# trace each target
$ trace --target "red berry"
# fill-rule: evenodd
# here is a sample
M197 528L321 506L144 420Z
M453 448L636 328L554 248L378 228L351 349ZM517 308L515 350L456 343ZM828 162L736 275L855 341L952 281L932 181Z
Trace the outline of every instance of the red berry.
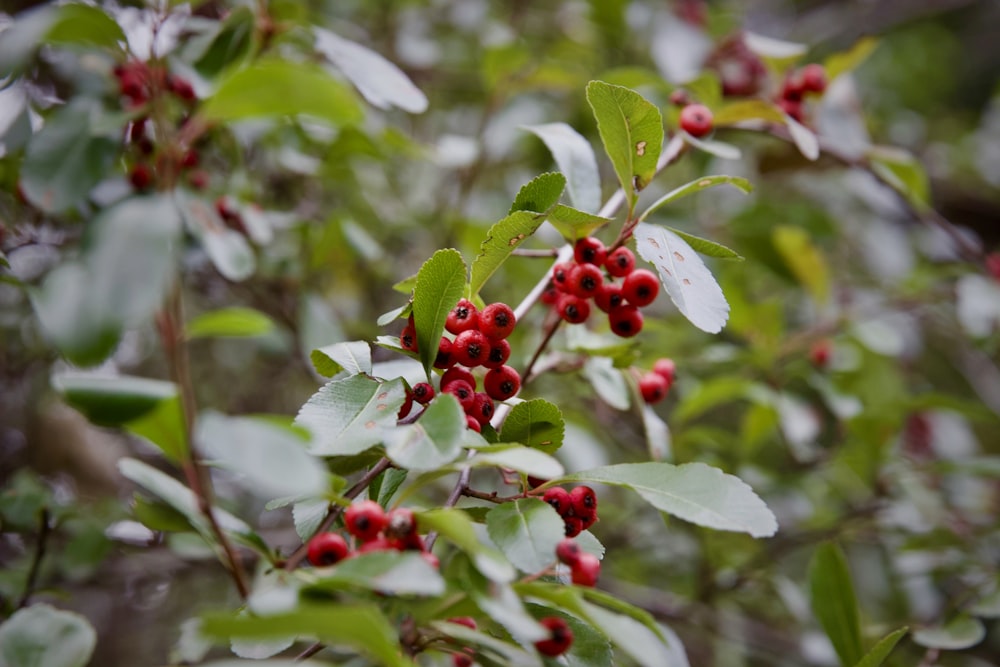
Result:
M200 160L198 152L193 149L189 149L183 155L180 162L181 166L185 168L192 168L198 165Z
M478 627L477 623L475 619L469 616L462 616L460 617L454 617L447 619L448 622L453 623L464 626L475 631Z
M453 394L458 400L464 411L470 410L474 407L475 397L475 390L466 380L452 380L441 390L445 393Z
M479 329L472 329L461 332L455 339L453 343L453 355L458 364L471 368L481 365L483 361L487 359L491 348L490 340Z
M804 118L802 101L784 99L778 100L778 105L782 110L786 114L798 122L802 122Z
M466 415L466 424L467 428L473 430L478 433L482 433L482 426L476 418L471 415Z
M438 570L440 569L440 561L438 557L434 554L427 551L422 551L420 555L433 569Z
M609 253L604 263L605 268L609 274L614 277L623 277L631 273L635 266L635 255L629 248L622 246Z
M139 191L146 190L151 185L153 178L153 174L151 168L147 165L143 163L139 163L133 166L129 174L129 179L134 188Z
M653 364L652 371L657 374L661 375L667 382L669 388L674 382L676 371L676 366L674 361L669 358L660 358Z
M548 479L539 478L534 476L528 475L527 478L527 483L530 488L535 488L544 484L548 482Z
M335 564L346 557L349 551L348 543L339 533L325 532L313 536L309 541L307 547L307 557L310 563L316 566L327 566Z
M487 359L482 362L482 365L488 368L498 368L506 363L510 356L511 352L511 346L507 340L492 340L490 350Z
M543 496L543 501L551 505L561 517L565 518L572 509L573 505L570 493L565 489L561 487L553 487L546 490Z
M168 78L167 82L169 90L179 98L185 101L192 101L197 98L194 89L190 83L182 77L171 74Z
M471 667L473 664L473 658L468 655L464 653L452 653L452 661L453 667Z
M448 314L445 325L446 330L453 334L459 334L465 331L477 328L479 321L479 314L477 309L471 301L463 298L459 300L455 307Z
M588 552L581 552L576 562L571 565L571 579L574 584L589 587L593 587L597 582L600 572L600 561L598 557Z
M518 373L514 368L505 365L498 368L492 369L484 376L484 388L487 394L493 399L502 401L511 398L519 391L521 384L521 379Z
M493 341L507 338L515 328L516 318L512 309L506 303L494 303L485 307L479 318L479 330Z
M136 143L145 138L146 134L147 117L140 117L132 121L129 130L129 138L131 142Z
M565 538L556 546L556 556L560 562L571 566L575 564L583 553L577 541L571 538Z
M387 537L398 540L405 540L409 537L416 534L417 530L417 525L416 518L412 510L405 508L396 508L389 512L387 519L387 525L384 529Z
M552 271L552 282L558 290L565 292L567 289L567 281L570 271L574 268L574 264L567 262L554 264Z
M546 617L539 621L549 632L549 638L541 641L535 642L535 646L540 654L550 657L555 657L564 653L569 649L573 642L573 634L565 620L559 617Z
M783 83L781 93L781 99L796 102L801 100L805 89L805 82L802 70L794 70L787 75Z
M580 517L572 516L566 516L564 519L564 533L566 537L574 537L580 534L584 528L584 522Z
M612 310L609 314L609 322L611 330L619 336L627 338L634 336L640 332L643 326L643 318L641 313L637 307L627 303Z
M691 99L689 94L686 90L678 88L672 91L668 99L671 104L675 106L683 107L691 104Z
M622 288L623 295L628 302L638 307L645 306L653 302L658 294L660 282L656 274L646 269L636 269L625 278Z
M593 264L598 266L602 266L607 256L607 251L604 245L599 239L592 237L580 238L575 244L574 249L574 258L578 264Z
M805 66L802 70L802 81L803 89L808 92L818 93L822 93L826 90L827 81L825 69L821 64L813 63Z
M358 549L358 553L367 553L381 551L397 550L397 545L394 541L384 537L377 537L374 539L363 543Z
M472 373L466 369L458 367L451 367L441 376L440 385L442 391L447 391L447 385L456 380L463 380L469 384L474 390L476 386L476 380Z
M542 293L540 299L543 304L549 305L553 305L557 302L560 292L555 285L550 283Z
M823 370L828 367L832 351L832 342L828 339L821 339L813 344L810 351L810 361L818 370Z
M410 412L412 408L413 400L412 394L409 390L406 393L404 402L400 408L397 414L397 419L404 419Z
M420 404L425 405L433 399L435 395L435 391L433 386L425 381L414 385L412 391L413 399Z
M478 391L475 395L475 402L472 410L467 413L474 418L483 426L487 425L492 418L495 410L493 399L486 393Z
M985 265L987 270L995 280L1000 281L1000 252L995 252L987 255L985 259Z
M624 304L625 300L623 295L621 286L613 283L608 283L603 285L594 298L595 305L601 310L608 313Z
M642 376L639 382L639 389L644 401L648 404L657 403L665 398L669 389L669 385L666 379L658 373L650 372Z
M571 294L563 294L560 298L557 307L559 315L563 320L572 324L577 324L585 322L588 318L590 314L590 305L587 300Z
M451 340L442 336L440 341L438 351L433 366L439 369L448 369L456 363L453 357L452 352L453 344Z
M577 516L584 517L597 513L597 498L596 494L592 488L588 486L578 486L570 492L571 500L574 512Z
M593 298L600 290L603 285L603 273L595 264L579 264L570 272L567 283L569 293L570 293L582 298Z
M347 508L344 514L345 527L350 534L365 542L375 539L385 528L388 522L385 512L379 503L372 500L366 500L353 504Z
M418 352L418 348L416 334L414 325L411 323L405 327L400 334L400 344L403 349L414 353Z
M681 129L695 137L701 137L710 133L713 128L713 116L711 111L703 105L699 104L689 104L681 110L679 120Z

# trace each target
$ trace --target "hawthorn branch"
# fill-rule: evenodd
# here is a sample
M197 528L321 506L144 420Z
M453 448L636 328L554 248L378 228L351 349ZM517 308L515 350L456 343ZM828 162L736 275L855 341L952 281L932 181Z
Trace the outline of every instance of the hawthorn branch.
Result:
M39 533L36 542L35 552L26 581L23 593L18 604L18 608L24 608L28 603L35 589L40 570L41 563L46 551L47 541L51 531L50 522L50 515L47 506L41 509L39 520Z

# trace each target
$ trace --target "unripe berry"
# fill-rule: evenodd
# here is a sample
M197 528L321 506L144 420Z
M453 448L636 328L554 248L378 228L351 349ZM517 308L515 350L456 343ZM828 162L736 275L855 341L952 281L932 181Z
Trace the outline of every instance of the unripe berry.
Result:
M425 405L433 399L435 395L435 391L433 386L426 382L422 382L414 385L412 391L413 399L420 404Z
M549 632L549 638L541 641L535 642L535 646L540 654L550 657L555 657L563 654L569 649L573 642L573 634L565 620L559 617L546 617L539 621Z
M577 541L571 538L564 538L557 546L555 551L557 559L564 564L571 566L575 564L583 553Z
M514 368L505 365L498 368L492 369L484 376L484 388L487 394L493 399L502 401L511 398L519 391L521 384L521 380L518 373Z
M316 566L327 566L335 564L347 556L349 548L345 539L337 533L325 532L313 536L309 541L307 547L307 557L310 563Z
M466 380L453 380L442 388L442 392L454 395L457 398L463 409L466 412L473 408L475 399L475 390Z
M802 70L802 81L803 89L808 92L819 93L823 93L827 85L827 81L825 69L822 65L816 63L812 63L805 66Z
M487 394L483 392L477 392L475 395L475 402L472 410L467 413L478 421L483 426L489 423L493 416L495 409L493 399Z
M667 381L668 387L672 385L674 381L676 372L676 366L674 361L669 358L660 358L653 364L652 371L662 376Z
M515 328L516 318L512 309L506 303L494 303L485 307L479 317L479 330L492 340L501 340L507 338Z
M657 403L665 398L669 389L669 385L666 379L658 373L650 372L642 376L638 384L640 392L644 401L648 404Z
M713 116L711 111L703 105L699 104L690 104L683 108L680 113L679 122L682 130L695 137L701 137L710 133L713 128Z
M603 285L603 273L595 264L579 264L570 272L567 283L569 292L581 298L593 298L600 290Z
M476 386L476 380L471 372L464 368L456 367L450 368L441 376L440 385L442 391L447 391L447 385L456 380L463 380L469 384L474 390Z
M477 328L479 321L479 314L477 309L471 301L463 298L459 300L455 307L448 314L445 325L446 330L453 334L459 334L465 331Z
M344 514L345 527L350 534L365 542L375 539L387 525L388 519L381 505L373 500L365 500L354 504L347 508Z
M592 237L580 238L575 244L574 249L574 258L578 264L590 264L602 266L607 256L607 252L605 246L599 239Z
M643 324L643 318L641 313L637 307L631 304L627 303L612 310L609 314L609 322L611 330L618 336L628 338L636 335L641 331Z
M622 246L609 253L604 263L605 268L609 274L614 277L623 277L631 273L635 266L635 255L629 248Z
M573 324L577 324L585 322L588 318L590 314L590 305L588 301L584 299L571 294L563 294L560 298L557 307L559 315L564 321Z
M509 358L511 353L511 346L507 340L492 340L491 347L487 359L482 362L482 365L490 369L498 368L505 364Z
M553 487L546 490L543 496L543 501L551 505L561 517L565 518L572 509L573 505L570 493L565 489L561 487Z
M658 294L660 282L655 273L645 269L636 269L625 278L622 287L622 294L628 302L638 307L645 306L653 302Z
M589 587L593 587L597 582L600 572L600 561L598 557L588 552L581 552L576 562L571 565L571 579L574 584Z
M553 266L551 279L554 286L559 290L563 292L568 291L567 282L570 271L574 268L574 264L567 262L558 263Z
M621 286L617 284L609 283L603 285L594 297L594 301L598 308L606 313L610 313L611 311L625 303L625 299L623 295Z
M442 336L440 341L438 351L433 366L439 369L447 369L453 366L457 362L453 359L452 352L453 342L446 337Z
M480 365L483 361L487 359L491 348L490 342L486 335L477 329L471 329L462 332L454 339L452 352L456 362L469 368L473 368Z

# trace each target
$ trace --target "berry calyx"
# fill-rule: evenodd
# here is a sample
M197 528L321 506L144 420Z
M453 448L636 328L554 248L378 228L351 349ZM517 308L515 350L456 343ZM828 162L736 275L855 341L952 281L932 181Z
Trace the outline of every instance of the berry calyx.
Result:
M314 536L309 541L307 547L307 557L310 563L316 566L327 566L335 564L346 557L350 550L346 541L340 534L325 531Z
M714 121L712 113L708 108L700 104L689 104L682 109L679 118L680 128L694 137L702 137L708 134L712 131Z
M668 387L672 385L674 381L676 372L676 364L671 358L660 358L653 364L652 371L655 373L660 375L667 381Z
M543 496L543 501L551 505L561 517L566 517L574 506L569 492L565 489L561 487L553 487L546 490Z
M521 384L521 379L517 371L512 367L504 365L498 368L492 369L484 376L484 388L487 394L493 399L502 401L511 398L519 391Z
M488 357L491 347L490 341L485 334L477 329L471 329L462 332L454 339L452 352L456 362L469 368L473 368L482 364Z
M587 552L581 552L576 562L571 565L571 579L574 584L589 587L593 587L597 582L600 572L600 561L597 556Z
M604 245L599 239L592 237L585 237L576 241L574 248L574 258L578 264L591 264L599 266L603 265L607 256L607 251Z
M578 324L586 321L590 314L590 305L587 300L571 294L562 294L557 305L557 311L560 317L565 321L572 324Z
M406 325L400 334L400 346L405 350L416 353L418 349L415 327L412 322Z
M622 287L622 292L626 300L633 305L640 307L648 305L654 301L659 292L659 278L652 272L645 269L636 269L625 278Z
M414 400L420 404L425 405L433 399L435 395L435 391L433 386L426 382L421 382L416 384L412 388L412 395Z
M555 657L561 655L569 649L573 641L573 634L565 620L559 617L545 617L538 622L549 631L549 638L534 643L539 653L549 657Z
M388 518L383 508L375 500L366 500L351 505L344 513L345 527L350 534L365 542L375 539L386 527L388 523Z
M485 307L479 317L479 330L493 341L505 339L512 333L516 324L516 318L513 310L506 303L494 303Z
M492 369L498 368L504 365L509 358L511 353L511 348L510 343L506 340L492 340L491 347L487 359L482 362L482 366Z
M663 376L654 372L649 372L642 376L638 383L640 392L644 401L648 404L657 403L665 398L669 389L669 384Z
M635 266L635 255L629 248L622 246L609 253L604 263L605 268L609 274L614 277L623 277L631 273Z
M595 264L579 264L571 271L567 281L568 289L570 293L582 298L593 298L599 292L603 285L603 276L602 272Z
M583 552L580 547L577 541L571 538L564 538L557 546L555 551L557 559L562 563L572 566L578 561Z
M811 63L802 68L801 75L802 87L805 92L822 93L825 91L827 84L827 78L824 66L817 63Z
M479 321L479 314L477 309L473 303L463 297L449 313L446 320L445 327L447 331L453 334L459 334L465 331L477 328Z
M627 303L612 310L609 314L609 324L612 331L618 336L628 338L636 335L641 331L643 324L643 317L637 306Z

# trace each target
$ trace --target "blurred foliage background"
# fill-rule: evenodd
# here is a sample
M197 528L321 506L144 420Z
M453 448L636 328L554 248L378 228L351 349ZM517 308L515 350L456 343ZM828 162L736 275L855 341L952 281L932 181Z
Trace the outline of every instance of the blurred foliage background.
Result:
M777 513L781 529L774 539L757 541L667 521L633 497L607 489L595 533L609 549L602 586L654 612L680 634L692 665L835 665L835 656L811 613L803 583L814 546L835 538L847 551L869 640L899 626L941 625L979 601L985 639L966 650L938 654L907 639L888 664L990 665L1000 653L996 603L1000 497L1000 288L948 237L865 172L828 157L808 162L791 143L740 129L721 129L715 138L740 146L743 158L729 161L696 151L665 172L641 195L647 203L681 183L711 172L746 176L756 188L749 198L719 189L684 201L657 219L726 244L747 261L711 263L732 307L731 322L718 337L697 331L663 298L651 309L639 346L620 351L618 361L646 370L663 355L678 362L678 383L656 411L669 425L673 460L709 462L746 479ZM373 338L386 332L375 320L407 299L392 286L412 275L437 248L456 247L470 260L491 223L503 217L520 185L555 166L544 144L522 126L563 121L600 145L583 89L592 78L628 85L667 108L672 78L704 46L685 26L719 42L741 29L810 45L803 62L817 62L873 35L879 46L837 89L837 103L816 111L820 134L837 148L867 141L911 151L927 174L932 207L962 230L981 257L1000 246L1000 4L993 2L756 2L396 0L204 2L174 9L189 16L170 65L210 82L213 64L199 58L198 30L241 11L267 14L277 31L253 30L232 40L232 62L256 49L295 54L309 44L308 27L316 25L372 48L401 67L428 98L427 112L367 108L363 123L336 131L310 122L237 122L212 128L199 143L209 199L225 195L265 217L274 238L253 246L254 274L244 281L226 280L199 246L190 243L181 257L187 315L238 305L256 308L274 322L261 336L197 340L190 347L199 405L230 413L293 413L318 387L308 352L335 341ZM16 604L34 559L40 507L55 526L38 578L40 588L88 616L101 634L93 665L162 664L177 641L181 621L235 596L197 545L178 540L140 547L130 541L123 521L131 494L113 465L121 454L151 456L136 440L91 426L52 393L50 376L65 367L34 316L27 290L78 250L94 200L50 216L20 200L17 186L25 137L7 127L0 159L0 246L10 266L0 287L0 517L0 592L7 607ZM566 327L554 345L553 369L527 390L560 406L572 424L562 456L569 469L649 457L641 413L609 407L606 377L585 366ZM26 76L33 115L48 117L57 101L84 94L115 106L110 59L53 44L34 56ZM153 321L128 329L106 367L138 376L168 376ZM486 300L519 301L545 273L549 260L521 256L508 262L485 289ZM266 512L219 477L221 493L280 543L291 531L286 513ZM522 367L540 339L544 308L539 304L519 325L512 361ZM100 183L109 192L122 192L132 156L118 153ZM543 250L561 242L544 229L525 246ZM826 369L809 362L816 344L831 345ZM608 196L614 179L609 163L600 161ZM10 15L33 3L6 4Z

